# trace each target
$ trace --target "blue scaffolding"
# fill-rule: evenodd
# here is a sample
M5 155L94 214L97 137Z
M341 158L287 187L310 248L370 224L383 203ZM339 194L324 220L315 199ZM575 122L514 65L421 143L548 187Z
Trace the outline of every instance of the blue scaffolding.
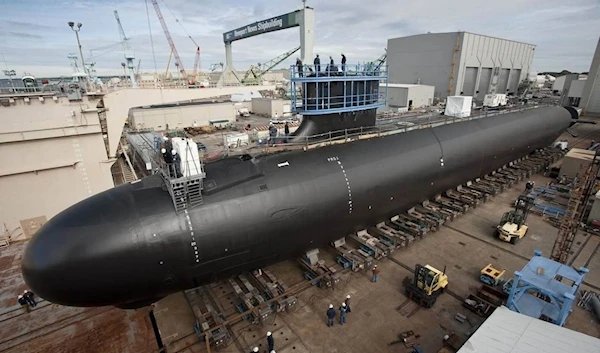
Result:
M507 305L510 310L553 323L560 326L564 326L580 286L588 269L583 267L577 270L571 267L541 256L541 251L535 249L534 256L521 271L515 271L515 278L511 287Z
M362 110L374 109L386 105L387 93L387 68L383 66L375 66L371 64L340 65L316 65L290 66L292 111L298 114L307 115L315 115L350 112Z

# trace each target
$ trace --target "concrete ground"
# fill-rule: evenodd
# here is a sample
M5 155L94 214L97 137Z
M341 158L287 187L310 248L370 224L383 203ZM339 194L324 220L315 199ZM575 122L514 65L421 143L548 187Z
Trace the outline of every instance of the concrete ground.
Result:
M462 298L475 293L480 285L479 278L480 270L491 262L494 267L505 269L509 278L529 261L536 249L549 257L558 230L540 216L531 213L528 220L529 233L515 245L493 238L494 229L503 213L512 209L512 204L525 187L522 182L441 228L438 232L428 234L424 239L392 254L390 259L379 261L381 272L378 283L370 283L370 273L344 273L340 281L334 289L321 289L313 287L299 294L299 302L292 312L278 314L265 325L254 325L244 321L231 327L233 342L218 352L249 352L255 346L259 346L261 352L266 352L266 331L272 331L275 338L275 348L278 353L339 352L411 352L402 344L388 345L400 333L410 329L420 336L418 342L425 352L437 352L442 346L443 335L453 332L463 339L485 320L462 306ZM408 303L401 280L412 275L410 271L417 263L431 265L440 269L446 267L449 278L449 288L454 295L447 293L441 295L433 309L420 308L413 302ZM583 288L600 292L600 237L579 231L576 237L569 263L577 268L584 266L589 269ZM600 326L591 313L574 305L565 327L596 337L600 337ZM351 297L352 312L348 314L347 323L342 326L336 321L334 328L327 327L325 313L330 303L338 308L348 293ZM591 140L600 140L600 125L579 125L573 129L579 136L561 136L570 140L570 147L587 147ZM269 267L274 274L290 285L303 281L302 272L295 261L287 261ZM176 351L185 352L207 352L204 343L196 343L188 340L184 350L180 345ZM334 265L334 256L324 248L319 255L329 265ZM545 185L550 179L535 174L532 178L538 185ZM459 312L469 319L461 324L453 318ZM165 317L162 325L169 326L175 317ZM232 296L231 290L226 288L223 295Z

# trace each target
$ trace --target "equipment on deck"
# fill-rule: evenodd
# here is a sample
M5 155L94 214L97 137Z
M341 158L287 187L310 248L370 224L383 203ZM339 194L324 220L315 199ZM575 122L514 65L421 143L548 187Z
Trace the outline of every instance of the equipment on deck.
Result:
M428 308L432 308L438 295L444 292L448 284L448 278L445 274L445 269L441 271L429 265L422 266L418 264L415 266L414 277L412 282L407 276L403 282L405 286L405 291L408 298L414 300L422 306Z
M503 276L506 270L499 270L493 267L492 264L489 264L481 270L480 277L480 281L484 283L492 286L496 286L503 282Z
M515 209L504 214L500 222L497 227L496 235L499 239L515 244L520 239L524 237L529 227L525 223L530 209L534 205L535 199L527 195L520 195L515 204Z

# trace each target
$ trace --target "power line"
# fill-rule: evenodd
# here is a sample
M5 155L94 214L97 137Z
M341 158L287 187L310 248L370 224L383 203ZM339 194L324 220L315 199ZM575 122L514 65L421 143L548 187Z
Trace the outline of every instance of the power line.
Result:
M149 32L153 58L154 63L155 75L157 75L158 74L157 67L155 52L153 43L153 39L152 35L150 18L148 6L148 0L145 0L146 11L147 15Z
M193 42L196 47L200 47L199 46L187 31L180 21L179 20L174 14L171 10L166 3L164 0L162 1L164 5L175 19L176 23L177 22L187 35L189 39Z

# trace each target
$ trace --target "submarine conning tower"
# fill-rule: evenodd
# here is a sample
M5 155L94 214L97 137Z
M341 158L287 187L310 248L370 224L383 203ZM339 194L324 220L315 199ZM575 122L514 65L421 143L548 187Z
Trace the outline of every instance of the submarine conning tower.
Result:
M303 119L301 124L292 137L292 141L301 141L307 138L314 138L320 135L327 136L346 133L350 129L366 128L375 126L377 108L385 105L387 97L387 71L385 65L365 64L341 65L314 65L290 66L292 112L302 115Z

